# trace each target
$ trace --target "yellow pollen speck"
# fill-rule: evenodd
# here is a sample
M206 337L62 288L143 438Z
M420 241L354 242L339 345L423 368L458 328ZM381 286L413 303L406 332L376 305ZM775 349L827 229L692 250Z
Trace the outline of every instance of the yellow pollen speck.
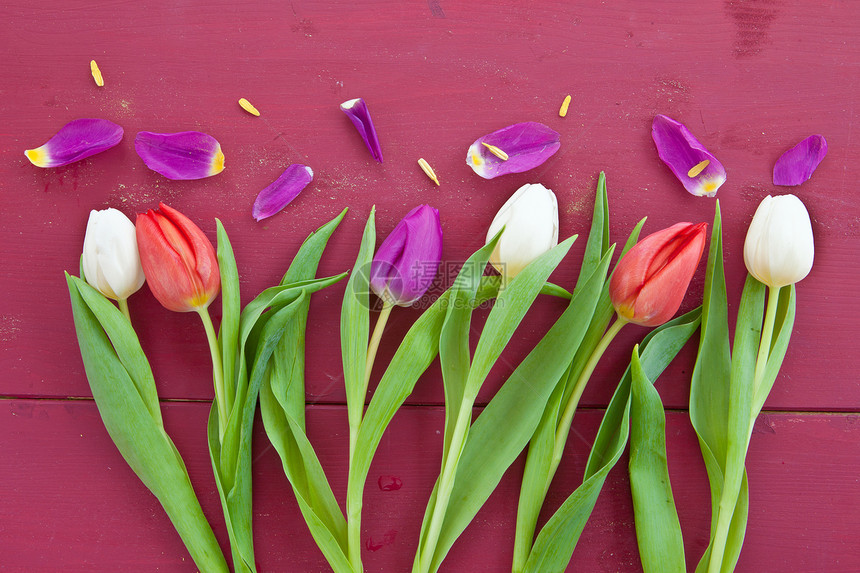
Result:
M483 142L481 143L494 155L505 161L509 159L509 155L499 148L493 145Z
M566 117L568 110L571 100L571 95L567 95L564 99L559 112L559 117Z
M104 86L104 82L102 74L95 60L91 60L90 64L91 68L91 73L96 85L100 87Z
M706 159L693 166L687 173L688 177L695 177L701 173L710 163L710 160Z
M245 98L240 98L238 101L239 105L246 111L251 114L255 116L260 116L260 112Z
M427 176L438 186L440 185L439 179L432 168L424 158L418 158L418 164Z
M210 175L214 175L219 173L224 170L225 162L225 157L222 151L219 147L213 159L210 171Z
M479 155L476 154L472 156L472 160L475 166L480 166L482 163L482 161Z
M716 190L717 186L715 182L711 181L709 181L704 183L702 188L705 193L710 193Z

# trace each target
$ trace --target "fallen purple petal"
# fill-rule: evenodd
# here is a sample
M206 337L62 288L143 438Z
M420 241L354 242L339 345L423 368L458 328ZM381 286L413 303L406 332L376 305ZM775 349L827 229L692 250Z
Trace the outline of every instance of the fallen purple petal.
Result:
M311 168L301 164L291 164L278 179L260 192L257 197L254 204L252 214L257 221L270 217L285 208L313 179L313 172Z
M214 137L201 132L189 131L188 132L168 133L138 132L135 141L135 150L148 167L169 179L176 180L200 179L218 174L224 169L224 156L219 143Z
M828 148L826 141L822 135L811 135L783 154L774 165L773 174L773 185L790 186L796 186L810 179L815 170L827 154Z
M123 136L123 129L119 125L104 119L85 118L71 121L64 126L47 142L38 148L25 150L25 154L32 164L44 168L59 167L78 161L116 146L121 140Z
M656 115L652 124L652 136L660 158L668 167L690 193L697 196L713 197L719 188L726 180L726 172L723 166L683 124L663 115Z
M467 163L481 178L490 179L509 173L520 173L541 165L560 148L560 134L545 125L535 122L525 122L512 125L479 138L470 147L467 154ZM500 150L502 156L506 155L508 159L503 159L497 155Z
M371 153L374 159L381 163L383 162L383 158L381 149L377 134L365 101L361 98L356 98L345 102L340 105L340 109L345 113L355 126Z

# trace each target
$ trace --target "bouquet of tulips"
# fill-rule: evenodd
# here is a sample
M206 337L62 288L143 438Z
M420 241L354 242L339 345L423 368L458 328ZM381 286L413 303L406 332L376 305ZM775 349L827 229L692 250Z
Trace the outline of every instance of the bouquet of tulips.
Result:
M368 401L374 364L390 313L421 301L435 279L443 252L440 211L426 204L411 209L376 249L375 209L370 210L343 297L339 331L350 437L346 502L339 504L305 429L304 341L311 296L348 276L315 277L323 251L347 210L308 236L278 284L266 289L241 308L237 264L225 227L216 219L217 248L191 219L166 204L137 216L135 224L115 208L90 213L78 277L65 274L81 353L92 392L106 429L129 466L158 499L202 572L228 571L228 565L198 501L181 457L164 427L153 373L135 332L127 301L145 283L166 310L199 314L212 358L213 401L207 427L209 452L229 538L233 571L256 572L252 528L251 434L258 398L266 433L277 451L310 533L335 573L360 573L363 492L370 465L388 424L430 364L438 357L445 394L445 424L438 478L429 496L413 563L413 573L435 572L511 465L527 449L518 503L512 565L513 572L561 571L566 567L608 475L630 442L629 472L640 554L645 571L685 571L683 541L671 490L666 457L664 411L653 383L701 325L700 344L691 386L690 413L711 483L711 542L696 571L719 573L733 570L743 542L749 499L744 462L755 418L761 410L787 351L797 299L794 284L810 272L813 256L812 229L805 207L795 196L767 197L754 215L743 253L749 273L738 313L734 347L730 349L719 202L712 229L702 305L676 318L706 245L707 223L681 222L638 239L646 219L632 228L613 267L616 245L610 241L609 202L604 173L598 179L591 222L577 280L570 290L548 281L579 236L559 241L558 199L542 184L525 184L509 198L489 225L485 244L466 259L452 284L430 303L401 340ZM652 329L630 351L630 364L619 382L594 442L581 482L539 530L538 518L563 456L579 401L599 362L619 332L629 323ZM541 124L526 121L481 137L468 149L467 164L486 180L539 166L559 149L559 133ZM201 133L156 134L141 131L134 144L145 164L170 179L197 179L222 171L225 158L216 139ZM651 130L659 156L693 196L713 196L726 179L725 169L680 122L658 115ZM566 307L474 421L472 413L478 393L534 302L542 295L564 299ZM123 128L104 120L72 121L44 146L25 152L40 167L64 165L119 144ZM257 221L284 209L314 177L309 166L292 165L257 197L252 212ZM798 184L808 178L827 151L822 137L815 135L785 154L773 171L775 184ZM382 150L365 101L359 98L342 104L375 160L382 162ZM469 341L475 309L490 306L473 351ZM221 322L216 329L207 309L221 295ZM420 167L438 184L436 174L423 159ZM371 308L379 311L371 332Z

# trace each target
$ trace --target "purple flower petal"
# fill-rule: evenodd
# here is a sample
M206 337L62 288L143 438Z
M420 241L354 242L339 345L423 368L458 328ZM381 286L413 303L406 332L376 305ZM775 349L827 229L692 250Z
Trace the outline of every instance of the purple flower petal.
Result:
M664 115L656 115L652 124L652 136L660 158L670 169L692 195L713 197L719 188L726 180L726 172L723 166L696 138L684 125Z
M46 143L38 148L25 150L25 154L31 163L39 167L47 168L63 166L83 159L106 150L117 145L123 137L123 128L109 120L85 118L71 121L64 126Z
M340 105L340 109L346 114L355 126L371 153L374 159L381 163L383 162L383 158L380 145L377 134L365 101L361 98L356 98L345 102Z
M441 257L442 245L442 233L438 210L427 205L421 205L410 211L398 224L380 246L371 264L370 286L376 295L387 302L401 306L409 306L423 296L435 278Z
M481 178L490 179L506 174L524 172L540 165L560 149L560 134L545 125L535 122L525 122L512 125L479 138L470 147L467 154L467 163ZM492 152L487 145L496 147L507 155L509 159L503 160Z
M218 174L224 169L224 156L218 141L208 134L193 131L174 133L166 133L138 132L135 141L135 150L149 168L172 180L184 180L199 179Z
M291 164L278 179L260 192L257 197L254 204L252 214L257 221L267 218L277 213L287 206L313 179L313 172L310 167L298 164Z
M812 174L827 154L828 149L826 141L822 135L811 135L786 152L777 160L773 170L773 185L790 186L799 185L811 178Z

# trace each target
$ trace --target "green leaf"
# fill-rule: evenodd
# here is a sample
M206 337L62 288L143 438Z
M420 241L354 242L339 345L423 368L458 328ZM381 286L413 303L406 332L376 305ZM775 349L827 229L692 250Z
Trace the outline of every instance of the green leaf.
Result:
M590 278L578 288L569 306L547 333L508 378L471 427L459 464L448 507L434 555L433 568L437 568L456 540L472 520L498 484L507 468L513 463L528 443L540 420L546 404L566 366L558 357L558 348L575 348L580 342L600 292L612 254L610 249Z
M367 221L362 238L357 258L344 293L340 327L341 337L341 349L349 424L351 428L358 428L362 418L366 397L367 388L365 378L369 331L369 285L370 265L375 251L375 209L372 209Z
M705 283L702 316L702 325L699 349L691 380L690 407L691 422L697 434L710 484L711 510L711 541L716 530L720 499L722 494L728 441L728 418L731 378L731 361L726 288L723 263L721 214L718 201L716 206L708 259ZM747 476L744 472L728 535L729 541L726 561L732 563L737 561L746 525L748 506ZM695 570L700 573L707 572L711 548L710 544Z
M217 254L221 283L222 315L219 329L218 340L222 355L223 377L225 388L226 408L228 412L232 409L236 388L236 376L235 367L238 356L237 341L241 309L239 279L237 267L232 247L227 234L220 220L216 219L217 233Z
M286 324L284 333L271 359L269 370L264 377L260 392L261 411L267 435L281 458L284 471L291 485L304 518L315 541L334 571L338 573L353 573L347 557L346 522L314 450L307 437L305 427L305 334L309 303L307 296ZM344 217L345 211L309 236L298 252L280 285L313 279L328 239Z
M203 571L228 571L225 559L198 502L181 457L163 427L151 371L131 325L118 309L82 280L66 274L77 336L89 384L106 429L123 457L135 473L159 501L188 549L196 565Z
M659 394L645 374L640 363L637 346L633 351L631 362L632 379L630 417L630 453L628 466L634 510L636 532L642 566L645 573L686 572L682 533L671 489L666 451L665 414Z
M606 477L623 453L629 434L630 395L632 380L631 371L628 367L607 409L595 440L586 469L584 482L566 500L543 527L537 537L524 570L531 573L564 570L568 564L579 537L593 509ZM648 379L655 381L697 328L701 312L698 308L667 323L649 333L640 345L642 369Z

